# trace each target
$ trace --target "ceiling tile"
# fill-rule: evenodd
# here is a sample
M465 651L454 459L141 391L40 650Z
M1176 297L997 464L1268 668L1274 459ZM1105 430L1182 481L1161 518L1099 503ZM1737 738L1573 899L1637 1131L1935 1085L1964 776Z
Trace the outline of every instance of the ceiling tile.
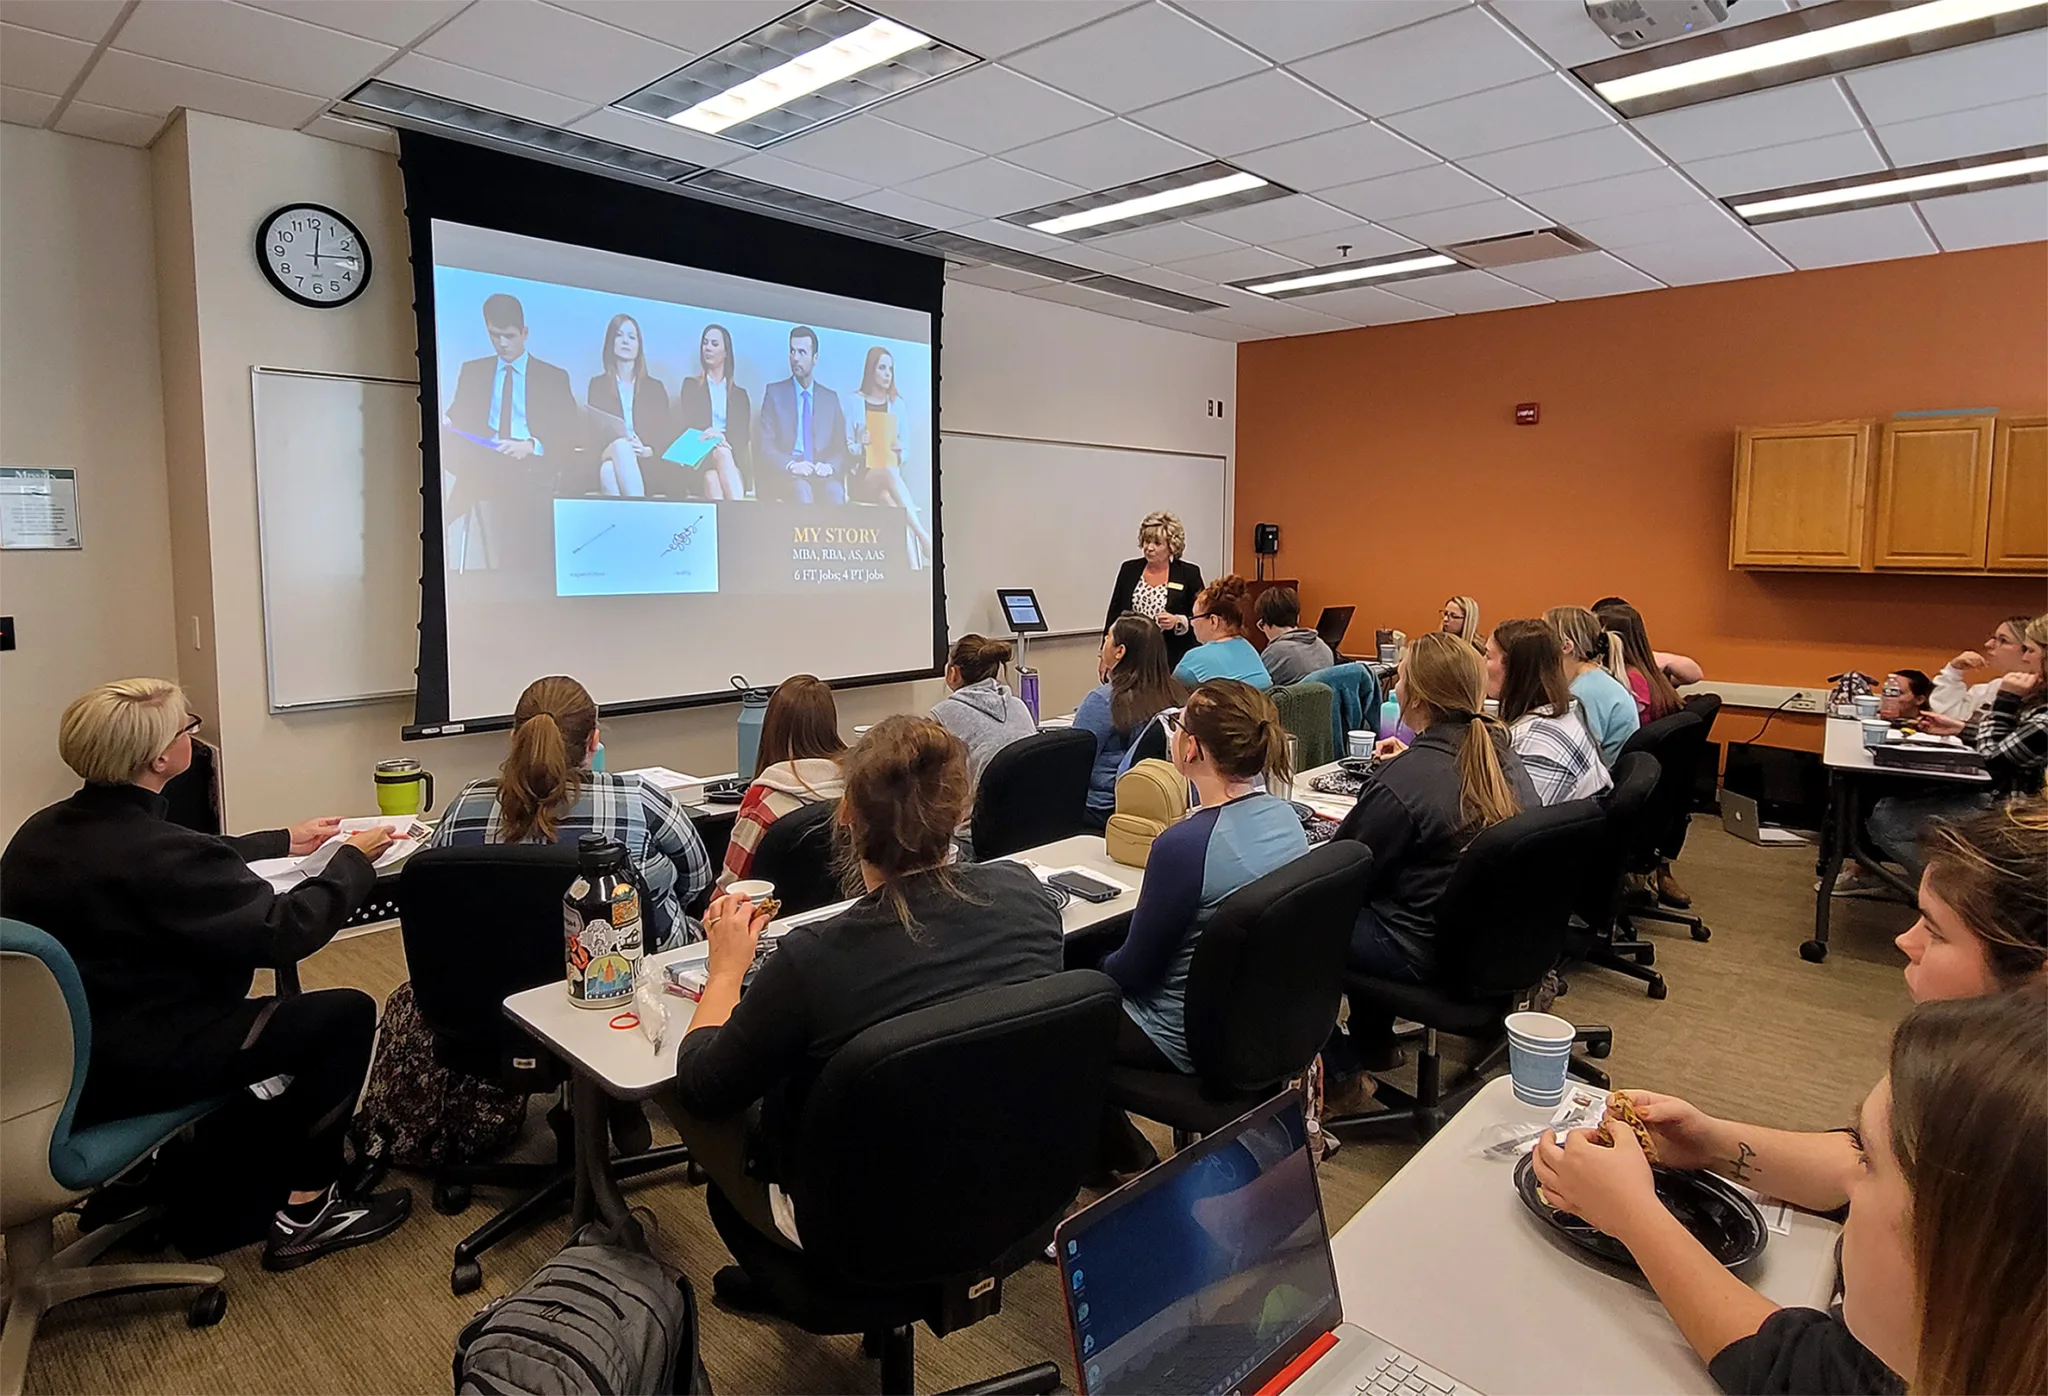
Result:
M1573 225L1573 230L1602 248L1624 249L1679 240L1724 237L1730 232L1742 232L1742 224L1719 203L1701 197L1693 202L1603 218L1587 218Z
M328 105L325 99L110 49L95 62L75 99L120 110L162 116L182 107L268 125L296 128Z
M1616 56L1621 51L1586 13L1583 5L1552 0L1493 0L1492 9L1535 47L1566 68Z
M1186 223L1165 223L1089 240L1114 252L1155 264L1178 261L1235 250L1243 245L1220 234Z
M1160 6L1146 4L1014 56L1005 65L1118 113L1137 110L1259 70L1265 61L1175 12Z
M1100 190L1208 162L1207 154L1119 119L1113 119L1007 152L1006 160L1090 190Z
M113 109L74 99L65 109L53 129L72 135L135 147L147 147L164 126L166 118Z
M1798 268L1805 269L1909 257L1938 251L1910 205L1900 204L1788 220L1755 228L1755 232Z
M385 81L489 110L514 115L551 125L567 125L587 109L587 103L411 52L398 58L378 76Z
M1574 256L1504 268L1498 273L1510 281L1555 299L1574 299L1655 289L1660 283L1603 252L1590 252Z
M889 189L877 189L845 201L858 207L935 229L954 230L977 220L975 215L924 200L914 198Z
M1389 219L1385 223L1392 231L1426 245L1442 247L1458 243L1528 231L1550 226L1549 218L1510 199L1498 197L1488 202Z
M1275 4L1274 0L1185 0L1184 9L1275 61L1287 62L1361 40L1464 7L1473 0L1373 0L1369 3L1296 2Z
M56 96L64 94L82 71L94 52L93 44L0 22L0 85Z
M684 65L692 55L536 0L490 0L470 7L419 45L421 54L592 103L609 103Z
M1128 8L1133 0L974 0L974 4L954 0L873 0L869 7L987 59L995 59Z
M2048 184L2036 183L1920 201L1919 207L1940 244L1947 251L2048 239Z
M1946 113L1876 128L1877 139L1896 166L1909 166L2048 143L2048 100L2034 97L1966 110Z
M396 155L399 148L395 130L369 123L327 114L319 117L302 128L307 134Z
M1499 197L1496 191L1450 164L1439 164L1324 191L1318 196L1325 201L1378 221L1490 201Z
M1662 159L1624 126L1617 124L1462 160L1461 167L1510 194L1517 195L1666 167Z
M1683 168L1711 193L1724 197L1873 172L1885 168L1883 157L1867 133L1860 131L1685 163Z
M622 109L607 106L575 121L571 129L620 144L706 167L722 167L752 152L745 146ZM506 90L531 93L529 100L571 108L578 105L568 99L502 84ZM410 57L400 60L401 65L416 61ZM497 79L482 78L484 83L499 83ZM483 75L471 75L471 81Z
M1306 264L1257 247L1244 247L1234 250L1173 263L1170 269L1215 284L1302 268Z
M1472 270L1418 278L1388 286L1388 292L1419 303L1455 313L1476 313L1544 303L1548 298L1483 271Z
M1630 124L1666 156L1681 163L1860 130L1862 122L1834 79L1818 80L1734 97L1637 118Z
M1970 44L1853 72L1845 79L1871 123L1881 126L1949 111L1964 110L1998 102L2048 94L2048 29L2039 29L2005 38Z
M1562 223L1574 225L1581 221L1698 202L1698 190L1677 172L1667 169L1656 169L1573 185L1523 196L1523 201Z
M1107 304L1119 299L1106 293L1075 284L1052 282L1024 290L1022 294L1035 298L1105 313Z
M1190 219L1195 224L1251 244L1266 245L1273 241L1290 239L1352 226L1357 222L1356 216L1304 195L1292 195Z
M1059 252L1057 259L1070 264L1112 274L1126 274L1145 267L1145 263L1137 259L1099 247L1089 242L1071 242Z
M711 52L785 14L792 8L790 0L690 0L686 3L652 3L648 0L548 0L559 7L698 55Z
M1312 192L1439 163L1434 156L1383 128L1362 123L1308 138L1272 146L1235 157L1233 163L1262 176L1303 192Z
M335 97L344 95L397 52L394 47L328 30L271 12L217 0L141 0L117 34L113 48L293 90Z
M1304 302L1297 300L1283 301L1226 292L1227 300L1223 309L1206 315L1253 328L1267 334L1303 334L1335 331L1350 328L1349 323L1309 309Z
M1551 71L1548 64L1502 23L1482 9L1466 9L1292 64L1293 71L1370 115L1381 116L1504 85Z
M0 86L0 122L31 126L41 126L55 108L58 98L52 95L11 87Z
M1427 106L1387 118L1387 125L1445 158L1458 159L1615 125L1613 114L1570 79L1552 74Z
M1725 237L1679 240L1636 247L1625 253L1629 262L1668 285L1687 285L1773 274L1791 269L1780 256L1745 230L1736 229Z
M895 126L872 113L858 113L774 146L774 155L814 168L835 172L869 185L895 185L981 158L977 152L905 127Z
M723 167L726 172L829 200L843 201L874 188L876 183L833 171L816 169L784 159L779 154L763 152L746 156Z
M1272 69L1146 109L1134 117L1138 122L1217 156L1227 157L1358 123L1357 114L1281 70Z
M1350 259L1363 259L1415 250L1418 244L1395 233L1368 223L1355 222L1350 226L1326 233L1259 245L1310 266L1322 266Z
M1334 315L1354 325L1380 325L1446 317L1450 312L1393 294L1388 290L1375 287L1358 287L1321 293L1294 302L1308 301L1317 313Z
M0 21L96 44L106 37L126 6L127 0L0 0Z
M1054 284L1045 279L1025 272L991 264L971 267L948 266L945 277L949 281L958 281L1005 291L1019 292Z
M1178 267L1144 266L1123 274L1129 279L1152 285L1161 289L1214 299L1219 288L1219 279L1188 274ZM1225 253L1221 256L1232 256L1237 254Z
M991 155L1101 121L1109 113L1002 67L985 65L964 70L892 100L876 110L894 124L910 127Z
M470 0L357 0L243 0L246 4L332 30L400 47L414 43L431 28L458 13Z
M986 158L913 181L901 187L900 192L989 217L994 217L1070 198L1087 191L1080 188L998 160Z
M1067 249L1074 244L1068 240L993 218L972 221L955 229L963 236L1058 260L1064 260Z

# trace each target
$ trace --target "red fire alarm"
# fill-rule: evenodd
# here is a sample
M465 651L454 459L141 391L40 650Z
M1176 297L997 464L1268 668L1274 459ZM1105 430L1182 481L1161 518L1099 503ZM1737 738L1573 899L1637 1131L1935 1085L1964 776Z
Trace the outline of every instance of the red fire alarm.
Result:
M1516 425L1538 425L1540 414L1540 406L1537 402L1518 403L1514 409L1514 420Z

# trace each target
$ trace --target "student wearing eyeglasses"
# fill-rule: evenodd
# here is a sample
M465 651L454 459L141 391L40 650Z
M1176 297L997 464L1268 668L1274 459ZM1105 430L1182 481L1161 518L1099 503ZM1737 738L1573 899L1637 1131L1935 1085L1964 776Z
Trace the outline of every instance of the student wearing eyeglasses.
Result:
M1242 606L1248 589L1243 579L1232 574L1206 585L1196 597L1191 618L1192 631L1199 643L1178 662L1173 677L1191 687L1213 679L1238 679L1263 692L1271 687L1273 682L1258 651L1243 634Z

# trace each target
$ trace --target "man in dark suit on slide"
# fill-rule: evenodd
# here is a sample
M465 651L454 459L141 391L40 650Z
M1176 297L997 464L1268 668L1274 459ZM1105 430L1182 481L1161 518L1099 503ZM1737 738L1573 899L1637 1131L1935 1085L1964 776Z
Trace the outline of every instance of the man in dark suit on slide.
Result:
M845 503L847 496L845 481L850 460L845 422L836 392L813 382L819 338L808 326L797 326L789 335L790 378L771 383L765 388L757 426L756 470L771 498L784 501Z
M488 446L454 435L444 440L444 458L450 462L457 486L448 508L449 517L469 516L456 571L478 566L508 569L541 565L551 553L553 474L570 461L581 432L581 415L566 370L529 355L523 306L515 297L501 293L488 297L481 308L495 356L464 362L444 422L462 432L489 441Z

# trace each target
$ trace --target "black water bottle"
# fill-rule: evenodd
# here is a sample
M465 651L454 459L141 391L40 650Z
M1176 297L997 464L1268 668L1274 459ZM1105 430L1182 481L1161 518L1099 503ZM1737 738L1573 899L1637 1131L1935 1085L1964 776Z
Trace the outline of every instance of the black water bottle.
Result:
M642 917L639 894L624 845L602 834L588 833L578 839L579 872L564 896L564 924L567 986L571 1003L588 1008L617 1008L631 1005L643 950Z

